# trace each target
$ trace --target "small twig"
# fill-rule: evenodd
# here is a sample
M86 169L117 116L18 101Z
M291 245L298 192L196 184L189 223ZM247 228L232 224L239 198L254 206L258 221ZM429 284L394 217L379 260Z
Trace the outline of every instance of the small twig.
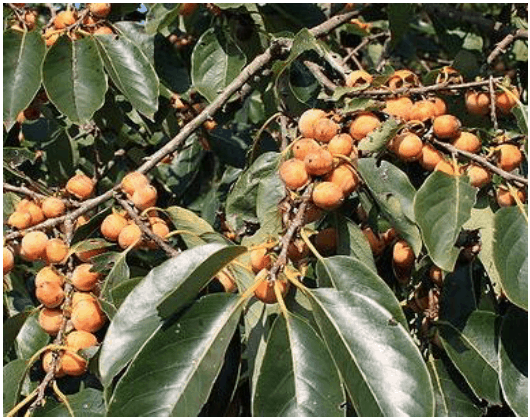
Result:
M503 40L498 43L494 49L490 54L487 59L487 63L491 65L496 58L500 55L506 52L506 50L515 40L520 39L528 39L528 30L519 29L513 33L508 34Z
M453 154L457 154L465 157L475 162L476 162L505 179L509 181L523 185L528 185L528 179L505 171L499 168L491 163L486 159L478 155L465 151L457 149L453 145L431 138L430 141L434 144L444 149Z
M338 86L330 80L326 76L319 65L310 61L306 60L303 63L310 71L320 84L332 93Z
M283 115L281 117L280 115L281 133L281 142L280 149L281 151L285 150L288 145L287 121L287 116Z
M489 87L490 105L490 116L495 132L497 132L498 128L498 122L496 114L496 103L495 90L492 76L490 76L489 79L489 84L488 89Z
M3 190L17 193L25 195L31 197L35 201L39 201L49 197L48 195L43 194L33 191L26 187L20 186L15 186L7 183L3 183ZM79 207L82 203L64 198L60 199L64 202L67 207Z

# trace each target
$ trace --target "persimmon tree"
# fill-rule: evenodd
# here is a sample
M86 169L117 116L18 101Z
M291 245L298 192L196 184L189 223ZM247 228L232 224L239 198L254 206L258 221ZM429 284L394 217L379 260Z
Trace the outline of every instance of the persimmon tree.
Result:
M4 220L4 416L461 416L528 415L527 340L528 305L527 114L527 4L161 4L8 4L4 4L3 212Z

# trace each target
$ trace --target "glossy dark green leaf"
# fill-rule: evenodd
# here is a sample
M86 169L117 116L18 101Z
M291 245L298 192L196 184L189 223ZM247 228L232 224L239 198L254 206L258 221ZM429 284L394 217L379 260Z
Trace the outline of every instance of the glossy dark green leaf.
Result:
M445 274L444 281L440 300L439 315L441 321L447 321L457 328L462 329L465 325L470 314L478 308L474 283L472 273L472 264L462 264L457 266L454 272Z
M524 215L517 206L502 208L495 213L494 222L494 231L493 258L499 274L502 287L507 297L518 306L526 310L528 309L528 233L527 206L525 205L525 211Z
M253 415L261 417L336 417L344 415L344 409L339 408L345 399L339 376L328 351L324 343L315 330L302 318L293 314L287 314L287 317L279 316L274 323L268 341L264 357L257 380L256 390L253 401Z
M460 250L454 246L463 225L470 217L477 190L470 185L466 177L457 177L448 175L440 171L434 171L426 180L415 196L414 207L415 221L420 227L423 239L430 256L435 264L447 271L452 272Z
M110 292L114 306L118 309L120 306L128 295L138 284L143 278L141 277L136 277L131 279L120 282L117 286L113 287Z
M528 106L526 105L519 105L519 104L515 107L514 107L512 111L516 118L518 127L521 133L527 133L528 131ZM526 47L525 49L528 54L528 48Z
M372 132L366 137L361 140L358 146L359 150L375 152L378 152L384 149L389 141L394 138L400 127L400 124L393 118L391 118L386 121L382 123L379 127Z
M459 329L447 322L440 320L439 327L440 335L444 348L451 360L466 380L473 391L479 398L483 398L492 404L500 404L499 367L497 348L500 319L493 313L476 310L468 318L464 326Z
M473 395L464 379L449 362L442 359L435 359L431 358L427 364L434 388L436 406L435 417L478 417L483 414L482 410L473 402Z
M3 322L3 350L4 356L9 352L14 343L16 338L25 322L27 318L31 313L30 311L25 311L17 314L9 318Z
M229 38L229 34L219 31L214 28L209 28L201 37L198 41L193 51L191 60L192 64L191 74L193 86L211 103L240 73L246 63L246 58L241 50L233 40Z
M378 205L382 214L392 225L397 230L400 235L412 248L417 257L420 253L422 246L421 236L418 228L414 223L414 218L413 201L416 192L405 173L395 166L388 162L383 161L378 165L375 159L371 158L360 159L358 163L358 168L361 174Z
M5 416L9 411L15 407L19 399L17 393L27 365L27 361L23 359L16 359L3 366L3 412Z
M39 350L49 343L50 337L40 326L38 322L38 312L35 312L34 314L28 317L19 332L16 339L16 347L19 358L25 359L29 359Z
M217 127L209 133L209 142L212 152L223 162L230 166L243 169L246 163L246 155L251 143L251 137L247 133L238 131L237 128L229 129L221 127Z
M95 42L92 38L88 37L73 42L67 36L63 36L47 51L42 68L43 83L49 100L64 114L73 122L79 124L88 122L96 111L103 106L107 89L107 79L104 73L102 61Z
M183 316L160 329L150 337L119 382L109 404L107 416L176 416L181 417L196 416L206 401L216 378L220 371L226 350L237 326L241 312L241 303L237 295L223 294L212 294L204 297L192 306Z
M74 413L75 417L105 417L105 407L103 399L102 391L92 388L86 388L73 395L67 395L68 401L71 408ZM48 399L45 406L35 411L35 416L40 417L61 417L65 418L70 417L70 413L64 404Z
M152 3L149 7L146 18L145 27L147 33L154 34L170 25L174 20L178 18L179 14L178 14L181 4L175 3Z
M502 391L505 399L512 410L520 417L528 417L528 313L517 308L510 308L504 317L501 327L499 347L499 359L500 381Z
M41 66L45 52L45 46L39 31L26 32L22 34L17 31L8 30L4 31L3 38L3 119L7 130L9 131L15 122L18 114L23 110L28 107L39 89L41 84Z
M372 251L366 238L359 226L340 214L338 214L337 225L338 239L337 250L337 254L342 255L346 255L354 257L368 266L375 270L376 269Z
M339 256L334 256L318 261L316 268L317 278L328 277L330 282L337 290L354 293L358 293L373 300L390 312L396 322L400 322L406 330L408 329L407 322L400 305L393 292L384 281L380 278L375 270L367 264L353 257Z
M190 247L205 244L206 240L198 237L207 233L213 233L214 231L210 224L190 210L177 206L173 206L166 209L168 215L175 226L175 230L182 231L181 236L188 247Z
M120 307L110 325L102 345L99 362L99 366L103 384L108 385L112 379L130 360L140 349L152 334L161 327L163 321L158 308L162 303L166 302L164 306L174 312L190 303L197 294L210 280L216 272L246 249L242 247L234 247L218 244L207 244L183 252L178 256L167 261L152 270L127 297Z
M128 252L129 251L125 250L120 253L110 253L105 260L105 265L112 264L112 268L106 276L101 287L100 296L102 298L113 302L110 290L123 282L128 280L130 275L130 270L126 260ZM96 264L100 261L96 260Z
M46 153L46 164L49 170L51 181L56 184L63 184L74 175L79 166L79 158L78 145L71 139L66 130L57 130L52 136L52 141L46 145L44 149Z
M153 67L141 49L125 37L118 37L111 35L95 36L106 69L113 82L137 111L152 119L158 108L159 82L158 77Z
M256 213L260 224L260 228L263 233L273 235L281 233L283 228L282 219L282 213L279 207L280 201L284 199L286 192L285 185L281 180L277 171L271 171L268 175L261 178L257 191L256 204Z
M400 323L392 322L394 316L376 301L362 294L326 289L313 290L310 296L316 319L325 342L335 362L356 412L360 416L432 416L434 412L434 399L433 388L426 365L416 345L405 328Z

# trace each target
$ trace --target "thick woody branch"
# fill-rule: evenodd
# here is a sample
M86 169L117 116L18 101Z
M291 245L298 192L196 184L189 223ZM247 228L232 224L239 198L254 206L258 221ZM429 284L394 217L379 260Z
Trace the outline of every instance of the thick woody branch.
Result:
M320 84L325 87L328 91L333 92L338 86L330 80L326 76L319 65L310 61L306 60L303 63L310 71Z
M520 39L528 39L528 31L526 30L520 29L515 32L507 35L504 39L497 44L495 48L490 54L487 59L487 64L492 64L495 59L500 55L506 52L506 50L515 40Z

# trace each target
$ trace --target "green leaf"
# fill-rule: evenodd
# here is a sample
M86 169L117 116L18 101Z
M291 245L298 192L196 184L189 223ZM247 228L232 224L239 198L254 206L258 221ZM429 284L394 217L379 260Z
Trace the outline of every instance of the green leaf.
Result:
M3 322L3 350L4 358L11 349L14 343L16 338L31 312L25 311L17 314L9 318Z
M128 252L129 251L125 250L119 253L106 253L105 265L112 264L112 268L106 276L103 282L99 296L103 299L107 299L112 303L113 301L110 289L115 287L119 284L129 279L130 275L130 270L126 260ZM100 261L96 258L94 265L97 265ZM99 271L97 266L95 269Z
M500 318L493 313L476 310L468 318L464 326L459 329L448 322L440 321L438 325L443 346L452 362L464 377L475 394L480 398L486 399L490 404L501 404L499 381L499 366L497 352L497 347Z
M524 214L517 206L502 208L496 212L494 219L494 231L493 254L495 265L500 276L501 285L508 299L523 309L528 310L528 236L527 205L524 205Z
M161 30L169 26L172 22L178 18L179 14L178 14L181 4L167 3L152 3L149 7L145 23L145 29L148 34L155 34Z
M458 264L454 272L449 273L445 275L440 302L439 315L441 321L447 321L457 328L463 329L471 313L475 311L478 307L475 295L474 283L472 275L472 264Z
M85 388L75 394L66 396L71 407L75 417L105 417L105 407L103 399L102 391L92 388ZM45 406L36 410L35 415L37 417L70 417L70 413L64 404L57 402L52 399L48 399Z
M224 360L224 355L236 328L241 314L241 302L238 296L227 294L212 294L204 297L192 306L183 316L160 329L148 340L118 384L109 404L107 416L139 416L143 417L160 416L196 416L206 401Z
M17 353L20 359L29 359L39 350L49 343L50 337L40 326L38 322L38 311L28 317L17 335L16 342Z
M164 307L176 312L192 301L198 293L210 280L214 275L230 261L241 253L246 248L226 246L219 244L207 244L183 252L178 256L167 261L152 270L127 297L112 320L101 348L99 366L103 384L107 386L115 375L119 372L140 349L153 333L161 327L163 320L158 310L158 306L165 302Z
M358 147L359 150L373 152L378 152L384 149L389 141L394 138L396 134L401 126L394 118L390 118L384 122L367 136L359 142Z
M104 73L102 61L95 42L89 37L72 42L68 37L62 35L48 51L44 59L42 70L43 82L49 100L74 123L79 124L88 123L96 111L103 106L105 99L105 94L108 88L107 79Z
M54 132L51 138L53 140L45 146L44 149L46 153L46 165L49 171L52 183L63 184L74 175L76 170L79 166L79 154L77 146L74 141L72 141L66 130L61 129Z
M189 247L205 244L206 240L197 237L205 234L206 233L213 233L214 231L211 225L206 221L198 216L193 212L181 207L173 206L166 209L168 215L175 226L176 230L186 231L196 234L194 235L183 233L181 235L183 239Z
M192 64L191 74L193 85L210 103L239 75L246 63L246 57L238 46L232 39L228 38L229 34L220 31L210 27L201 37L198 41L193 51L191 60Z
M279 316L274 323L269 337L264 357L257 380L256 390L253 402L253 415L261 417L336 417L344 415L344 410L340 408L344 400L340 379L331 357L325 345L314 329L302 318L296 315L288 313L285 317Z
M317 278L328 277L327 283L331 283L337 290L353 293L358 293L373 300L390 312L396 321L402 324L405 329L408 329L407 322L400 305L393 292L384 281L377 274L374 267L372 268L355 258L343 256L334 256L318 261L316 268Z
M448 175L440 171L434 171L426 180L415 196L414 207L415 221L419 225L425 245L434 263L444 270L452 272L460 250L454 246L463 225L470 217L477 190L470 185L466 177Z
M499 349L499 359L500 383L505 399L512 410L520 417L528 417L528 313L512 306L505 315L501 325Z
M427 364L434 388L436 406L435 417L478 417L483 414L482 410L472 401L473 395L465 381L455 368L451 365L449 361L441 359L435 359L431 357Z
M309 295L319 328L338 369L356 412L360 416L432 416L434 412L434 400L433 389L427 368L416 345L405 328L400 323L392 322L394 316L376 301L358 292L352 293L330 289L317 289Z
M279 208L280 201L284 199L286 192L285 186L281 180L278 171L271 171L268 175L261 178L258 188L256 200L256 212L260 225L260 230L266 234L279 234L283 230L282 219L282 214Z
M415 15L415 5L411 3L404 3L400 4L396 3L391 3L387 5L387 11L391 35L391 46L395 47L400 41L409 31L409 27L413 20Z
M159 82L158 77L153 67L146 56L141 49L125 37L117 37L113 35L94 36L96 40L104 62L105 68L113 82L122 93L137 111L152 119L158 108Z
M528 131L528 105L518 104L513 109L512 111L515 116L517 121L517 125L521 133L527 133Z
M17 393L27 365L27 361L23 359L16 359L3 366L3 409L4 417L17 404L19 395Z
M3 39L3 119L7 130L9 131L15 122L17 117L20 112L28 107L41 86L41 66L45 53L45 46L39 31L26 32L22 34L17 31L8 30L4 32Z
M354 257L368 266L376 272L376 268L371 247L359 226L340 214L338 214L336 230L337 230L338 234L337 254L342 255L346 255Z

